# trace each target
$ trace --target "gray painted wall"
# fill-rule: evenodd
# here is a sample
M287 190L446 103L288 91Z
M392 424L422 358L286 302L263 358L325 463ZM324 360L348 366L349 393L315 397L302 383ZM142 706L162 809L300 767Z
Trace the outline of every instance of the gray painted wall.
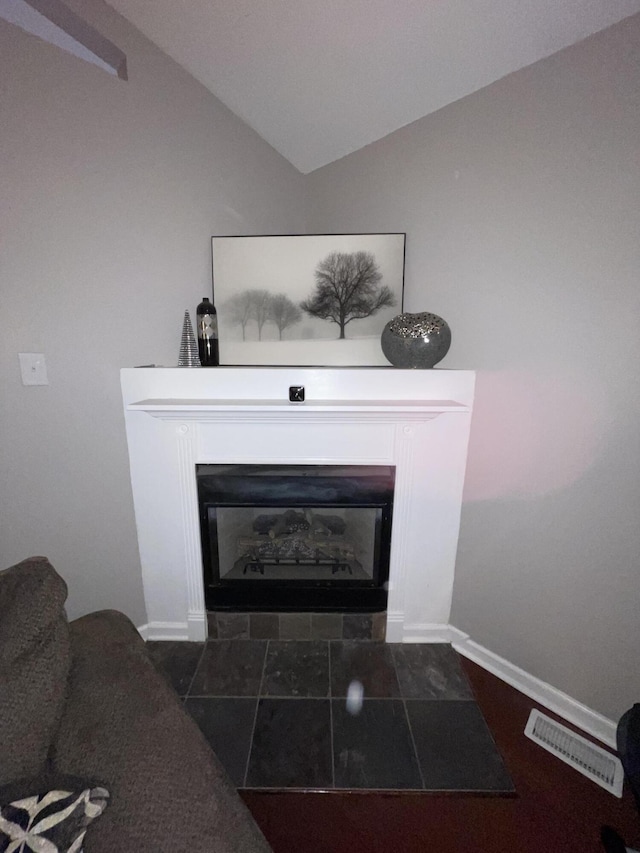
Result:
M640 15L507 78L309 176L311 207L308 227L315 231L407 231L405 310L431 310L447 318L453 330L453 346L441 367L478 369L478 384L451 621L476 641L615 720L639 697L638 638L640 634L640 426L640 334L640 239Z
M86 19L128 54L128 84L0 20L0 167L2 194L0 209L0 568L32 554L46 554L70 584L68 610L71 617L102 607L122 608L138 625L146 622L133 512L118 368L142 363L177 364L183 312L211 293L210 238L213 234L292 232L304 226L303 178L287 162L185 72L103 3L84 0L76 5ZM23 387L18 371L18 351L45 352L50 382L49 387Z
M406 310L433 310L449 319L455 340L443 367L477 368L479 373L452 621L484 645L614 719L638 697L637 637L640 633L639 535L639 250L640 16L497 83L305 179L173 62L98 0L83 0L82 13L128 55L130 80L126 84L0 21L0 170L3 198L0 213L0 567L34 553L46 553L70 583L70 616L107 606L123 609L139 624L145 621L118 377L121 365L176 363L183 312L210 291L209 237L213 234L294 232L304 230L306 192L312 197L309 231L407 230ZM44 351L51 381L47 388L24 388L19 381L17 351Z

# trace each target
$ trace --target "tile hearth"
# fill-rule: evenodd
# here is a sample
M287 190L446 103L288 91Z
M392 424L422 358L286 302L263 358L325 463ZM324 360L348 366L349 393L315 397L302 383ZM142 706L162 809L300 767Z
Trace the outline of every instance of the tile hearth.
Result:
M387 615L386 611L369 613L311 612L211 612L207 613L209 639L307 640L312 639L332 640L336 639L349 640L368 640L385 641Z
M440 790L512 793L514 789L452 647L441 644L387 644L353 640L234 640L210 640L206 643L148 642L147 647L152 659L179 694L238 788L318 790ZM353 682L361 683L364 700L356 713L351 713L346 700Z

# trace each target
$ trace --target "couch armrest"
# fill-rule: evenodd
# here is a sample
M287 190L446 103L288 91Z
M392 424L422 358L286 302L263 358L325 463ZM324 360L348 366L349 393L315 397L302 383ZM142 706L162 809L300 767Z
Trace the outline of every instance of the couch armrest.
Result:
M123 614L107 610L81 618L70 625L72 659L68 697L53 754L56 771L103 783L112 794L106 811L88 832L85 844L86 853L113 853L118 850L134 850L138 853L201 853L267 853L270 849L213 752L171 688L156 671L134 626Z
M64 607L67 591L65 583L45 557L32 557L0 573L0 787L23 778L37 778L45 773L48 753L64 707L70 661L69 632Z

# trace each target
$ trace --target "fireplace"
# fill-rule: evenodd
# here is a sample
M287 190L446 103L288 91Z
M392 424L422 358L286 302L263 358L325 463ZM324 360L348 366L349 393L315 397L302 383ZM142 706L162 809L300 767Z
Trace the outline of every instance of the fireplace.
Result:
M307 574L294 578L304 595L327 579L344 596L363 596L368 588L387 593L386 637L388 642L447 641L466 457L475 379L472 371L377 368L223 367L205 370L173 368L126 368L121 374L133 498L148 623L142 632L150 639L202 640L208 635L206 573L212 578L215 567L203 556L197 473L208 465L228 470L249 465L267 482L267 472L299 467L308 474L297 479L309 481L324 465L336 470L357 467L393 475L393 520L387 561L384 557L386 534L369 534L369 551L380 550L378 568L363 568L372 578L361 578L358 565L343 556L331 566L324 551L318 555L318 569L331 577L310 577L309 558L297 568ZM336 501L320 507L300 497L279 499L271 495L251 513L250 536L258 516L276 516L256 523L268 531L300 516L337 537L344 507ZM271 552L266 559L249 560L239 569L239 583L265 590L281 581L274 576L276 555L282 562L282 552ZM386 496L372 505L366 522L382 528L392 507ZM305 402L290 403L290 386L305 386ZM215 528L225 526L226 506L215 510ZM239 535L233 528L247 520L232 523L231 548L237 552ZM356 563L368 562L352 543ZM212 535L207 509L207 538ZM279 571L292 570L287 562ZM361 588L350 585L364 580Z
M205 598L207 610L377 611L386 609L395 469L391 466L333 465L200 465L196 466Z

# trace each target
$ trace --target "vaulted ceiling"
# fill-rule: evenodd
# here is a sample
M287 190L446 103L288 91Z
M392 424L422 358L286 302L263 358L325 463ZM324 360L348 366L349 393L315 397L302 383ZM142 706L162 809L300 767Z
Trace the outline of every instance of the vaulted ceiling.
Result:
M304 174L363 147L405 125L471 93L512 72L560 50L640 10L639 0L398 0L109 0L109 4L178 62Z

